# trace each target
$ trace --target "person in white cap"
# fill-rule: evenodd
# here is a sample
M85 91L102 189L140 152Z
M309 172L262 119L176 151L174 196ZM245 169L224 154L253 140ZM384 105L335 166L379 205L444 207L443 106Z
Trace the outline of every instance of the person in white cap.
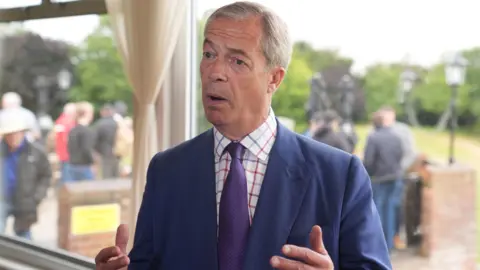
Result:
M0 169L1 167L0 182L0 233L4 233L7 217L14 216L14 231L16 235L27 239L31 239L31 233L30 229L33 224L37 222L37 207L47 194L47 190L50 184L52 174L50 164L46 152L39 146L27 139L26 133L29 129L28 123L25 118L25 114L21 113L18 108L2 110L2 117L0 117L0 134L2 138L0 145Z
M2 110L0 113L0 118L4 117L2 112L9 109L17 109L18 113L22 114L28 126L28 130L27 134L28 138L34 141L40 138L41 134L40 126L35 114L31 111L22 106L22 100L21 96L17 93L13 92L8 92L2 95Z

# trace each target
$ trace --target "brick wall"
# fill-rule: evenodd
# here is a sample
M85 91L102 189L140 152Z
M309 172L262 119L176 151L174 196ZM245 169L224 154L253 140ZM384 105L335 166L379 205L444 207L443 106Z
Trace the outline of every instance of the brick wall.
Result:
M459 165L447 166L428 167L429 176L426 180L426 186L423 191L422 216L422 231L424 236L421 250L421 254L428 257L432 269L441 270L446 269L472 270L476 269L476 259L477 255L476 242L476 229L477 225L476 218L476 177L473 169Z
M72 208L79 206L89 206L111 204L118 204L120 207L120 223L127 223L129 213L131 184L131 180L104 180L102 181L89 181L74 183L67 183L59 192L58 231L58 246L66 250L89 257L95 257L99 250L103 248L114 244L115 234L115 230L104 232L76 235L72 234Z

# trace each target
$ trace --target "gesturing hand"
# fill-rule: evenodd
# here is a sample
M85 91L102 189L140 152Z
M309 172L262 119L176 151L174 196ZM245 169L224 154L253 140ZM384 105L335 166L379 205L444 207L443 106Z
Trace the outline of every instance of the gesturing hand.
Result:
M126 251L129 235L128 228L126 224L121 224L118 228L116 233L115 246L108 247L101 250L97 255L95 259L96 267L97 270L121 270L126 269L130 262Z
M277 256L272 257L270 262L273 268L281 270L296 270L300 269L321 270L333 270L333 263L328 254L324 246L322 238L322 229L318 226L314 226L310 234L310 242L312 249L310 249L293 245L287 245L283 246L282 251L283 254L290 259L284 258Z

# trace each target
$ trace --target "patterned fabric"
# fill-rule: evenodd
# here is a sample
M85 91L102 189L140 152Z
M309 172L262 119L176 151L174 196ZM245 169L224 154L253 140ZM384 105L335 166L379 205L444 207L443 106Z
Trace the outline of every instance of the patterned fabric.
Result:
M277 122L273 111L271 108L269 115L263 124L240 141L240 143L247 149L244 152L242 163L245 170L247 180L249 212L250 216L250 222L252 221L266 170L270 152L275 141L277 129ZM215 159L216 181L217 218L217 225L218 221L219 205L223 188L230 169L231 157L225 149L230 144L231 140L222 135L218 130L214 128L214 147Z
M232 159L229 172L221 197L219 216L218 233L218 261L220 270L241 270L243 265L244 256L247 242L250 223L248 201L248 193L245 169L243 168L242 159L244 149L243 145L237 142L231 142L226 148Z

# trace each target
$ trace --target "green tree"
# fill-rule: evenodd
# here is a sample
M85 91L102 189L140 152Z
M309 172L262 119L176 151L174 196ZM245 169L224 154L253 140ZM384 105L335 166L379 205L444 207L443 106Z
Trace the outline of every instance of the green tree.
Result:
M70 92L70 96L72 100L77 101L86 100L93 103L97 108L105 103L119 100L124 101L132 109L132 90L126 77L121 59L114 41L113 33L110 27L109 18L105 16L100 18L100 22L97 27L73 53L73 57L76 63L76 84Z
M384 105L396 106L398 102L398 93L399 79L402 69L399 65L378 64L368 67L363 79L365 92L366 106L366 110L367 116Z
M351 66L353 64L353 60L349 58L341 56L338 51L334 50L324 50L314 49L312 45L305 41L299 41L294 44L293 50L297 55L299 57L304 58L308 65L311 70L315 72L321 71L326 68L340 64L347 64Z
M469 113L473 115L476 121L476 126L479 131L480 129L480 67L480 47L476 47L463 52L464 57L468 60L468 63L466 75L466 80L467 88L465 91L466 100L465 106Z
M296 130L300 131L306 128L307 125L304 106L308 98L310 90L309 81L313 73L304 58L295 53L294 53L284 81L274 95L273 94L272 106L277 116L284 116L295 120L296 126Z

